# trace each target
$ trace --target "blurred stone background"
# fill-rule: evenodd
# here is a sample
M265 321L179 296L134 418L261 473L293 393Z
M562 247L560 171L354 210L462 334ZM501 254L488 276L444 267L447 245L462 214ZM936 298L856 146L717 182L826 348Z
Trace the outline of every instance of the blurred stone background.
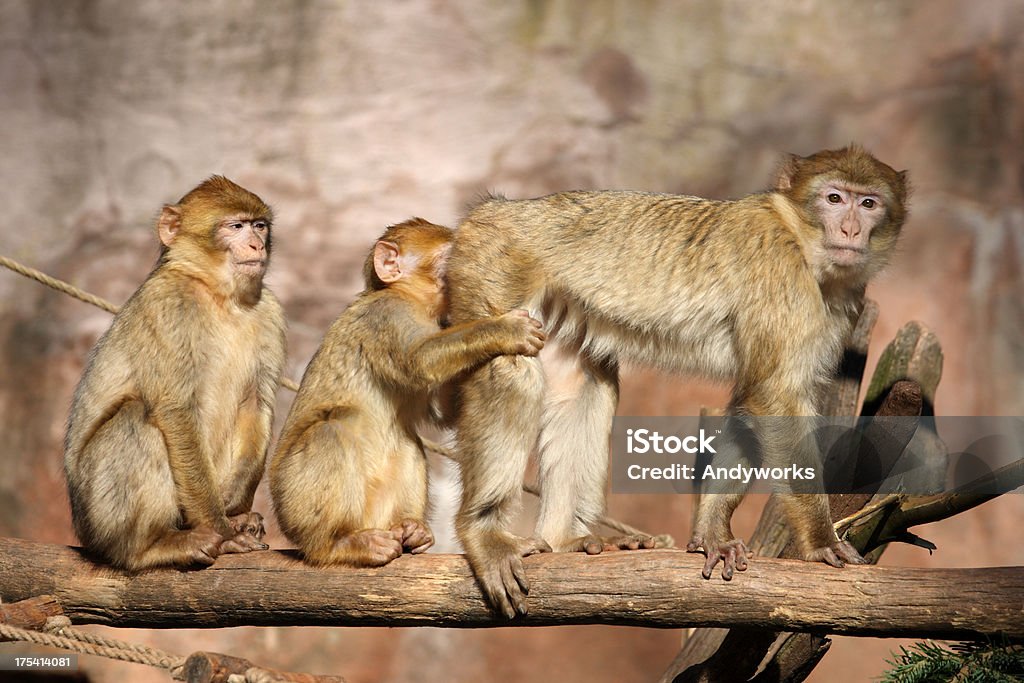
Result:
M903 322L918 318L936 331L946 350L945 374L935 406L940 414L1022 414L1024 404L1024 4L1010 0L681 2L642 0L476 2L467 0L161 2L157 1L7 0L0 4L0 252L122 303L146 275L158 254L152 224L161 204L174 201L208 174L223 173L258 193L277 209L276 250L270 280L290 319L288 375L299 378L324 329L356 293L362 256L382 227L414 215L454 225L467 201L490 189L518 198L572 188L633 188L727 198L766 188L781 152L808 153L858 140L893 167L910 169L916 191L901 254L870 293L882 306L870 364ZM115 632L183 655L200 648L241 655L268 667L344 674L352 682L505 680L652 681L668 664L680 644L680 632L595 626L481 631L317 628ZM73 544L62 476L60 442L70 396L89 349L111 317L7 271L0 271L0 534ZM882 558L885 564L939 567L1024 564L1019 534L1024 498L1016 494L920 532L940 545L937 553L894 547ZM701 404L723 405L724 388L627 368L620 414L694 414ZM611 513L650 530L687 538L690 501L687 496L612 496ZM840 639L810 680L865 680L880 673L897 641ZM83 657L84 669L94 681L165 681L162 673L139 666ZM443 528L455 492L447 473L438 471L438 527ZM745 504L738 530L748 534L758 509ZM278 407L282 417L292 396L282 390ZM258 508L269 512L267 492L261 487ZM271 543L285 545L271 519Z

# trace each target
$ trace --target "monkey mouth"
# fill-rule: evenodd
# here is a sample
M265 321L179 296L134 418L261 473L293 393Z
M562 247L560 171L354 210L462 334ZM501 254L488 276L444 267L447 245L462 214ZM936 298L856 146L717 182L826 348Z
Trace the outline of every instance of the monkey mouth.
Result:
M261 259L250 259L252 260L238 261L234 262L234 267L243 273L250 274L255 274L262 273L265 269L266 265L266 261Z
M865 248L846 245L832 244L826 244L826 249L829 253L834 264L842 266L852 265L856 265L864 261L869 251Z

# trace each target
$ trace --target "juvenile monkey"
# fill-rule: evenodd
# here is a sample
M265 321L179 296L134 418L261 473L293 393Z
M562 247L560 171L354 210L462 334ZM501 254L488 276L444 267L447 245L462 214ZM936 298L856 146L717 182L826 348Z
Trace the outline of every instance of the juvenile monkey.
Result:
M603 510L610 428L617 401L617 370L620 359L735 382L730 408L739 415L815 416L815 395L833 372L867 282L889 259L906 215L907 179L856 145L803 158L791 156L782 164L774 190L731 201L638 192L566 192L531 200L485 199L468 214L457 232L449 267L450 316L457 324L524 307L540 318L562 357L580 372L574 396L547 397L538 359L500 356L467 376L461 387L461 408L456 420L464 492L456 529L489 602L509 617L526 612L526 581L520 556L543 549L600 551L587 526ZM721 560L725 579L746 566L746 546L732 535L729 520L742 495L716 495L703 495L689 549L706 552L705 578ZM785 498L790 525L803 557L839 566L863 561L853 548L835 537L825 497L792 495ZM535 539L522 539L508 532L510 518L517 506L526 458L539 442L542 501ZM775 422L757 431L765 464L772 466L809 459L799 429L787 430Z
M73 399L65 440L65 470L75 530L83 545L98 558L119 568L137 570L158 566L210 565L219 554L264 549L262 516L250 509L262 473L271 432L274 399L285 356L285 325L280 304L262 282L270 257L272 211L259 197L221 176L213 176L185 195L177 204L164 206L155 226L162 246L158 264L117 315L92 352Z
M431 547L434 539L425 521L427 501L426 458L415 428L429 418L431 393L456 376L502 354L537 355L546 338L538 322L519 310L442 329L439 322L445 317L444 272L452 238L451 230L417 218L389 228L375 244L364 265L365 289L331 327L305 373L271 461L270 481L276 516L286 536L298 545L308 563L377 566L390 562L403 552L420 553Z

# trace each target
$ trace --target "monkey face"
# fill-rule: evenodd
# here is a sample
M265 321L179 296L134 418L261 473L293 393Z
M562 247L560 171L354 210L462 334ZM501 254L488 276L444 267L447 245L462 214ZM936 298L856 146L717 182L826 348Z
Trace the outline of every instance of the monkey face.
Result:
M872 189L837 180L823 183L817 193L814 201L815 207L825 231L824 246L833 264L843 267L853 267L865 265L870 256L869 243L872 233L886 218L886 206L883 194Z
M266 270L269 257L269 244L271 225L267 218L235 213L224 218L215 227L215 240L219 247L228 253L228 263L233 272L247 277L262 278Z

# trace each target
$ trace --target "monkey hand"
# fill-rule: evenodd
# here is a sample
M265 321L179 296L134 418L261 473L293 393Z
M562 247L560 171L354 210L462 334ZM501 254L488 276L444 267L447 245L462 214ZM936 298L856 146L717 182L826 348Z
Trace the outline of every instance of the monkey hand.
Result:
M231 536L224 535L224 539L219 548L219 553L244 553L256 550L266 550L270 546L262 542L262 533L258 535L250 530L251 522L244 519L240 529L234 527L237 516L228 520L235 535ZM258 531L262 532L262 517L257 513L253 513L259 518L259 526Z
M185 565L195 564L204 565L211 565L221 553L220 546L225 538L208 526L199 526L180 533L184 535L183 545L185 552Z
M498 531L489 531L468 542L464 539L467 557L488 603L509 619L527 614L526 597L529 591L529 585L521 558L543 552L551 552L550 546L540 538L521 538Z
M570 542L567 552L585 552L590 555L596 555L604 551L649 549L658 547L656 538L642 533L608 537L601 537L594 535L582 536Z
M248 533L260 540L264 537L265 532L262 514L254 511L251 511L228 517L229 522L236 533Z
M748 557L753 555L742 540L737 539L721 542L710 542L705 540L703 535L696 534L687 545L687 552L699 552L702 548L707 558L702 571L703 578L710 579L714 568L720 560L722 564L721 576L725 581L731 580L735 571L746 571L748 564Z
M834 567L841 568L848 564L867 564L867 562L851 544L844 540L838 540L832 545L814 549L804 554L804 560L811 562L823 562Z
M531 317L527 311L522 309L515 309L499 317L499 321L508 328L510 345L506 353L530 356L536 356L543 347L546 340L546 335L542 328L542 324L537 320Z
M394 526L390 530L395 540L401 543L403 549L412 554L418 554L424 552L434 544L434 538L430 529L425 523L412 519L406 519Z

